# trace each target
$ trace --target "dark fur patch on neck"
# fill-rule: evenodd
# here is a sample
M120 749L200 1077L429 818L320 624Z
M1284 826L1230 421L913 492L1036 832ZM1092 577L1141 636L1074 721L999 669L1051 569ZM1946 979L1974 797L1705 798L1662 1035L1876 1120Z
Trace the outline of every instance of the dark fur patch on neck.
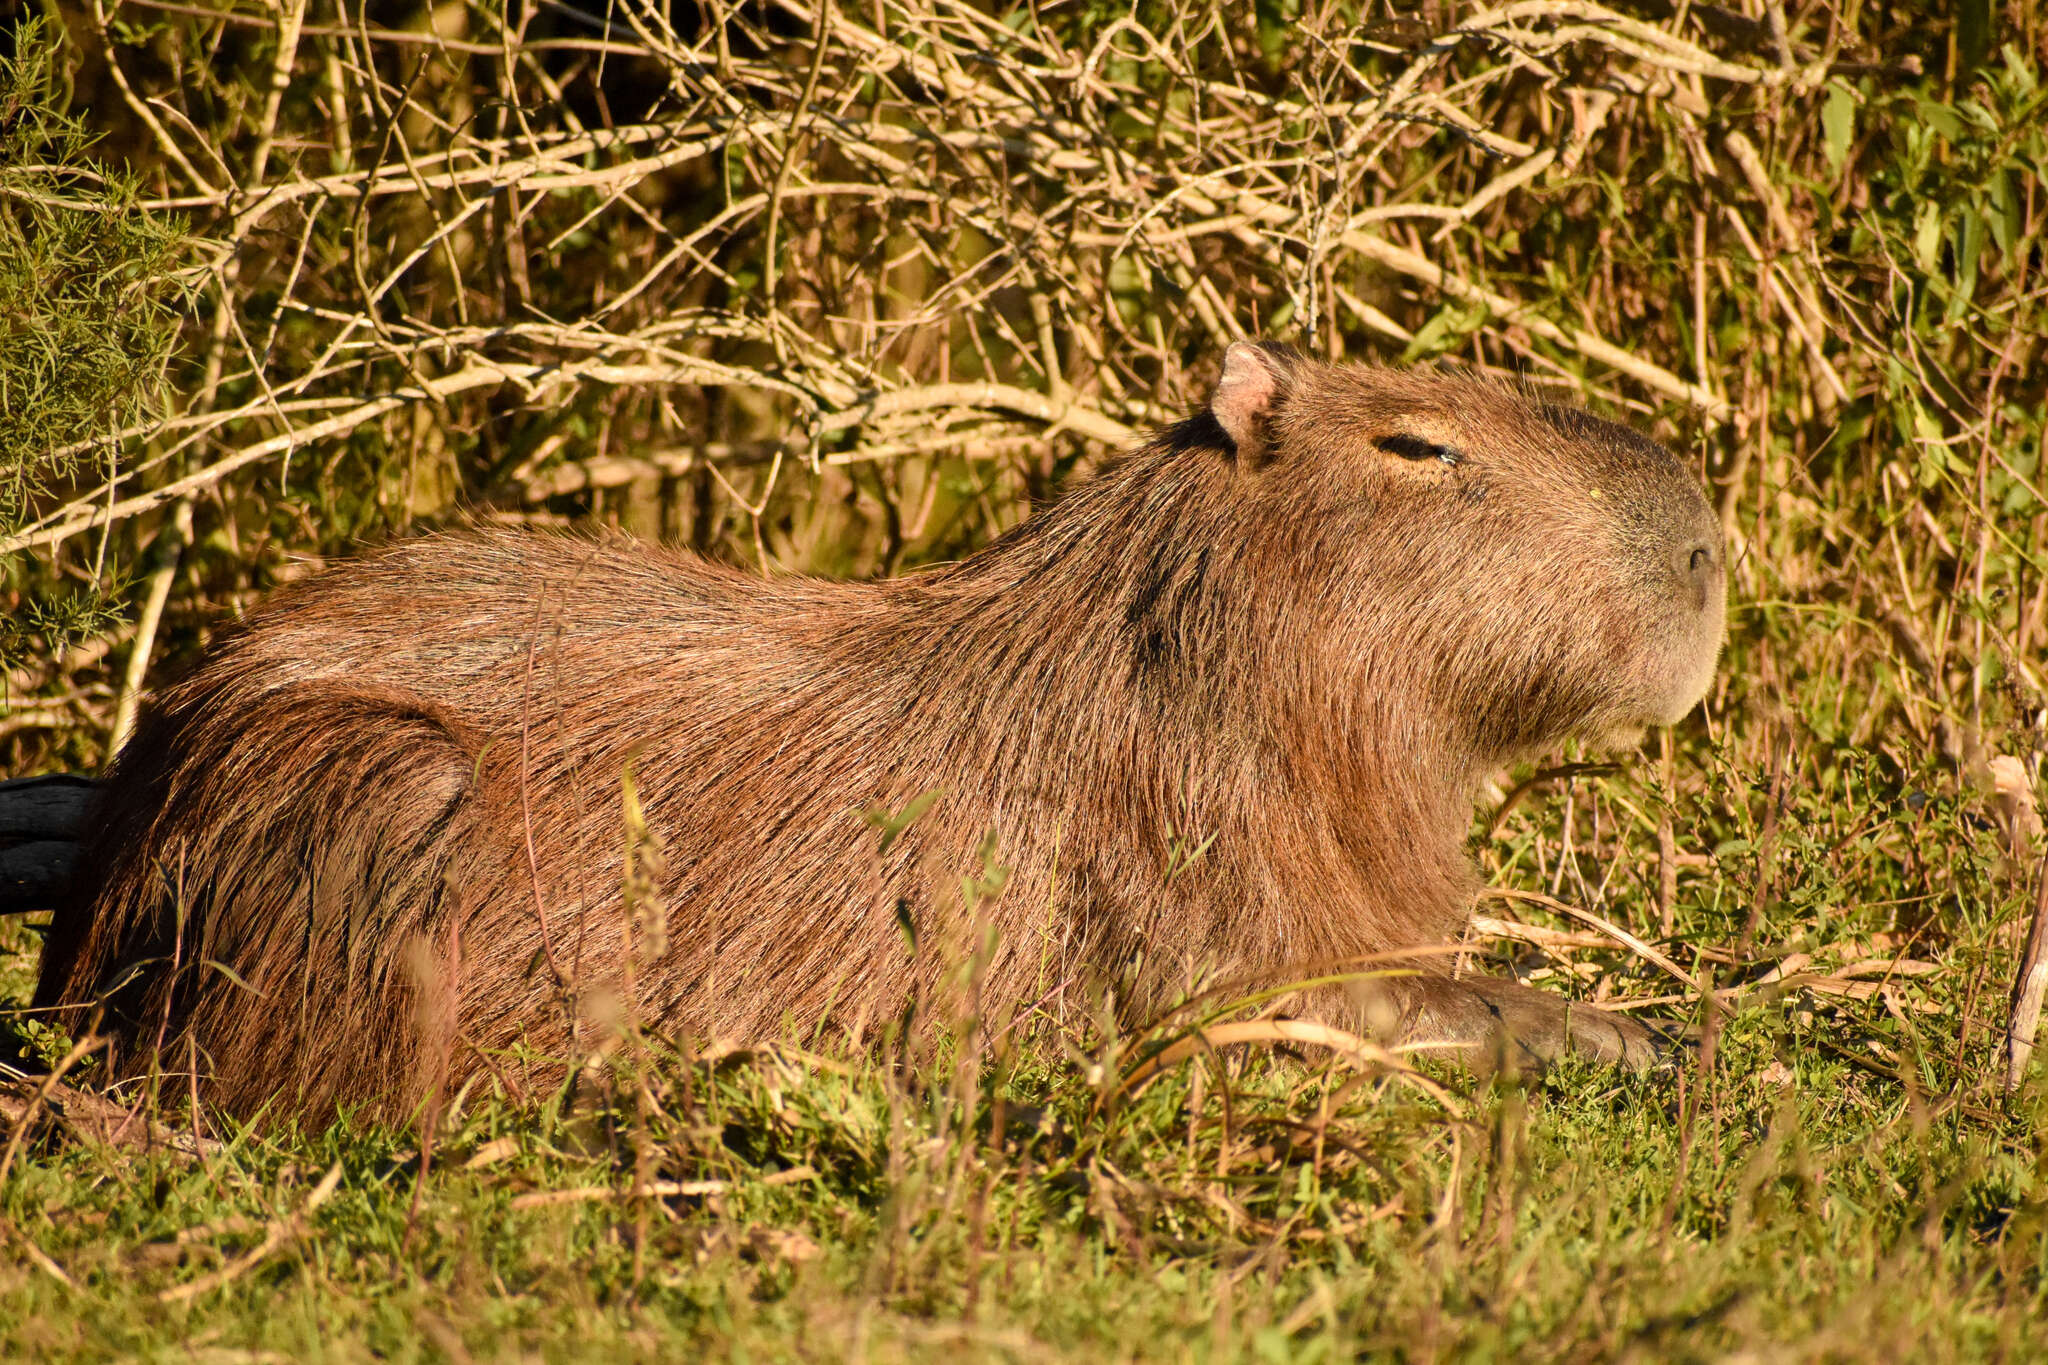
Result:
M1168 673L1189 662L1183 655L1196 630L1192 618L1200 609L1208 584L1210 548L1202 545L1190 556L1185 546L1160 545L1155 548L1149 564L1125 607L1125 621L1133 648L1133 679Z
M1234 460L1237 455L1236 445L1211 413L1205 409L1177 422L1158 433L1153 443L1157 447L1176 454L1204 451L1217 453Z

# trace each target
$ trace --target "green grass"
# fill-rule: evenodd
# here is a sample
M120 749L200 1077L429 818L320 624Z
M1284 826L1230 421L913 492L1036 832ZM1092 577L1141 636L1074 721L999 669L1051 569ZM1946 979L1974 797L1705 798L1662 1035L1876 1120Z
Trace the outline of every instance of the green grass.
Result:
M1171 1079L1115 1120L1089 1118L1090 1089L1069 1076L1042 1078L1052 1131L1001 1143L939 1139L932 1113L867 1071L845 1078L766 1061L693 1076L700 1104L658 1140L682 1144L692 1177L730 1180L728 1195L516 1209L521 1192L627 1184L594 1119L549 1122L487 1106L447 1137L424 1187L409 1146L378 1135L243 1140L206 1163L71 1150L25 1167L6 1194L13 1238L32 1238L78 1288L13 1255L0 1286L10 1356L55 1359L162 1353L182 1342L316 1359L429 1358L519 1359L655 1358L684 1348L738 1358L1016 1357L1311 1360L1382 1351L1417 1358L1701 1358L1786 1343L1795 1359L1974 1359L2042 1344L2043 1199L2029 1123L1966 1121L1785 1036L1768 1012L1731 1029L1724 1081L1707 1105L1681 1103L1671 1076L1632 1083L1575 1071L1534 1090L1488 1093L1458 1122L1367 1085L1336 1103L1320 1165L1286 1138L1288 1120L1314 1114L1334 1079L1313 1069L1259 1061L1230 1069L1239 1125L1224 1149L1213 1104L1190 1138L1187 1084ZM159 1304L157 1293L218 1269L295 1211L330 1163L343 1169L337 1192L269 1259L186 1304ZM504 1138L515 1153L476 1172L463 1159ZM763 1175L794 1165L819 1174L771 1187ZM1791 1057L1789 1083L1762 1079L1781 1051Z
M1675 1067L1637 1078L1571 1063L1539 1079L1484 1082L1447 1070L1443 1103L1413 1082L1318 1052L1243 1048L1200 1056L1119 1097L1142 1041L1050 1027L996 1056L939 1046L882 1056L816 1057L792 1046L690 1058L650 1044L564 1093L519 1104L479 1087L442 1125L426 1168L407 1134L241 1132L205 1158L76 1142L34 1143L0 1187L0 1352L11 1358L163 1357L334 1359L1069 1359L1315 1361L1366 1355L1418 1359L2024 1359L2048 1346L2048 1163L2040 1076L2008 1102L1994 1083L2005 993L1990 923L1958 925L1937 969L1862 1000L1831 993L1837 968L1906 948L1884 880L1906 864L1828 848L1818 817L1849 808L1826 791L1786 801L1777 842L1787 875L1759 922L1751 964L1719 969L1725 987L1798 950L1822 987L1748 990ZM1933 876L2000 875L1967 811L1903 802L1865 810L1866 848L1909 834L1948 863ZM1745 919L1740 877L1715 864L1681 882L1679 938L1726 949ZM1673 984L1624 952L1565 948L1547 965L1583 993L1649 997ZM1559 796L1510 815L1488 858L1510 875L1565 815ZM1650 797L1627 772L1576 791L1574 816ZM1607 914L1643 923L1655 877L1609 893ZM633 1197L644 1180L719 1183L708 1192ZM1724 806L1679 823L1681 847L1731 816ZM20 988L28 936L16 928L7 980ZM332 1197L305 1208L335 1166ZM603 1192L549 1204L547 1191ZM270 1254L242 1262L276 1228Z

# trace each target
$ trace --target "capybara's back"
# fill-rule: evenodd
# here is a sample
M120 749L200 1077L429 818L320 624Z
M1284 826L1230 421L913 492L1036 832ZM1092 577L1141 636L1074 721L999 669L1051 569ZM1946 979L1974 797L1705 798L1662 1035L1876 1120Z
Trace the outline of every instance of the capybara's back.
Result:
M1211 405L979 554L940 572L869 585L755 578L651 547L504 533L435 536L398 545L284 593L157 702L117 762L69 901L52 924L37 998L112 1034L116 1072L190 1072L226 1108L323 1117L347 1107L394 1118L520 1049L558 1058L599 1040L619 1009L664 1032L749 1037L828 1024L852 1034L896 1017L989 930L980 1007L999 1012L1111 988L1132 1009L1162 1002L1205 972L1303 968L1442 943L1462 925L1471 889L1461 845L1473 784L1501 763L1575 733L1602 741L1678 718L1706 688L1721 633L1720 538L1694 481L1668 453L1619 427L1476 380L1314 364L1276 347L1232 347ZM1645 1031L1505 983L1453 981L1428 959L1387 989L1407 1033L1640 1059ZM965 910L960 881L983 870L991 845L1008 878Z

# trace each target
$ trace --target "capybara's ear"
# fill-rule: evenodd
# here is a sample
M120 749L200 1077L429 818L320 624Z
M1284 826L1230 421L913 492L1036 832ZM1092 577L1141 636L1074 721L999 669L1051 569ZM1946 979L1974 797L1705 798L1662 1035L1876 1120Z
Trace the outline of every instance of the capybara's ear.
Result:
M1299 359L1291 349L1276 343L1235 342L1226 349L1221 375L1210 398L1210 412L1234 446L1240 459L1255 461L1266 453L1270 419L1285 400Z

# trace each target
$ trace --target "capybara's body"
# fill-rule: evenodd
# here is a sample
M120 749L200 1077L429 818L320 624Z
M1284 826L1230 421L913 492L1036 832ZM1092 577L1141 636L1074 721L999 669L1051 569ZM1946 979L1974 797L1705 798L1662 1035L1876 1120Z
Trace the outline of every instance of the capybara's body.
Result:
M1706 688L1722 629L1720 539L1695 483L1670 454L1622 428L1477 381L1313 364L1271 347L1235 346L1210 406L960 565L873 585L755 578L677 552L510 533L437 536L397 545L282 594L158 702L118 761L73 891L49 935L38 1000L103 1013L119 1072L198 1070L204 1093L233 1111L322 1115L353 1108L397 1118L515 1044L563 1057L628 988L640 1023L671 1034L741 1038L882 1024L986 942L977 999L987 1013L1110 990L1134 1009L1165 1002L1204 973L1279 972L1444 943L1461 929L1473 889L1462 849L1475 784L1502 763L1575 734L1600 740L1678 718ZM1497 983L1452 982L1440 956L1390 986L1410 1032L1475 1042L1504 1027L1551 1051L1565 1034L1608 1056L1641 1044L1627 1021L1567 1024L1548 998ZM991 860L1009 872L1000 890L962 891ZM625 809L628 774L646 823L638 834Z

